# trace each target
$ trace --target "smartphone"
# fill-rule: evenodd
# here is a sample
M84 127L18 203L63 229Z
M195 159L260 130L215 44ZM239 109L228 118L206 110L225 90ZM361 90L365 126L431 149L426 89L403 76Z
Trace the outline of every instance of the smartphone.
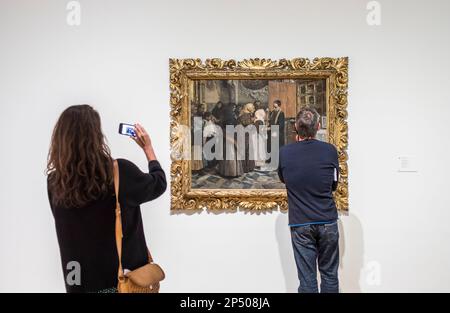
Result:
M135 126L131 124L121 123L120 122L119 129L119 134L128 136L132 137L136 137L136 135Z

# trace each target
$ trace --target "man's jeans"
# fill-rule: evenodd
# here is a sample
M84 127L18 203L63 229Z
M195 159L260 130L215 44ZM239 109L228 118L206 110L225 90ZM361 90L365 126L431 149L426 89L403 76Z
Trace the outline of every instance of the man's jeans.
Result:
M300 285L297 292L306 293L318 293L317 272L317 262L321 279L321 293L339 293L338 273L339 261L339 234L337 222L328 224L299 226L291 228L291 235L295 259L297 266Z

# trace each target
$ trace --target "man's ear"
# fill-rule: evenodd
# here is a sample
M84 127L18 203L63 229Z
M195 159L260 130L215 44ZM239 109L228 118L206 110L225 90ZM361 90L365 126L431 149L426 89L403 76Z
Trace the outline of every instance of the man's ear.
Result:
M321 126L321 124L322 123L318 122L317 130L320 130Z

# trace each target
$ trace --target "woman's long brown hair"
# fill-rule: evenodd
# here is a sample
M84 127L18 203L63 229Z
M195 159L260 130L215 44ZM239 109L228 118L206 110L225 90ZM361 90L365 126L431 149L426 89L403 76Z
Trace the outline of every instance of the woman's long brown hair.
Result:
M54 206L73 207L81 207L92 201L100 198L110 192L113 181L113 166L111 154L101 129L101 121L98 112L88 105L76 105L68 108L61 114L54 128L47 163L47 172L51 201Z

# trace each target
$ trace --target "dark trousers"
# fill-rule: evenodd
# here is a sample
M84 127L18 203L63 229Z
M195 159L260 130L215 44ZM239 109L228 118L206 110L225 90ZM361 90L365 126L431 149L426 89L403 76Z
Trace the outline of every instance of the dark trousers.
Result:
M338 273L339 261L339 234L337 222L333 223L318 225L308 225L296 227L291 227L291 235L295 259L297 267L300 284L297 292L306 293L318 293L317 272L317 266L320 272L321 284L320 289L322 293L339 293Z

